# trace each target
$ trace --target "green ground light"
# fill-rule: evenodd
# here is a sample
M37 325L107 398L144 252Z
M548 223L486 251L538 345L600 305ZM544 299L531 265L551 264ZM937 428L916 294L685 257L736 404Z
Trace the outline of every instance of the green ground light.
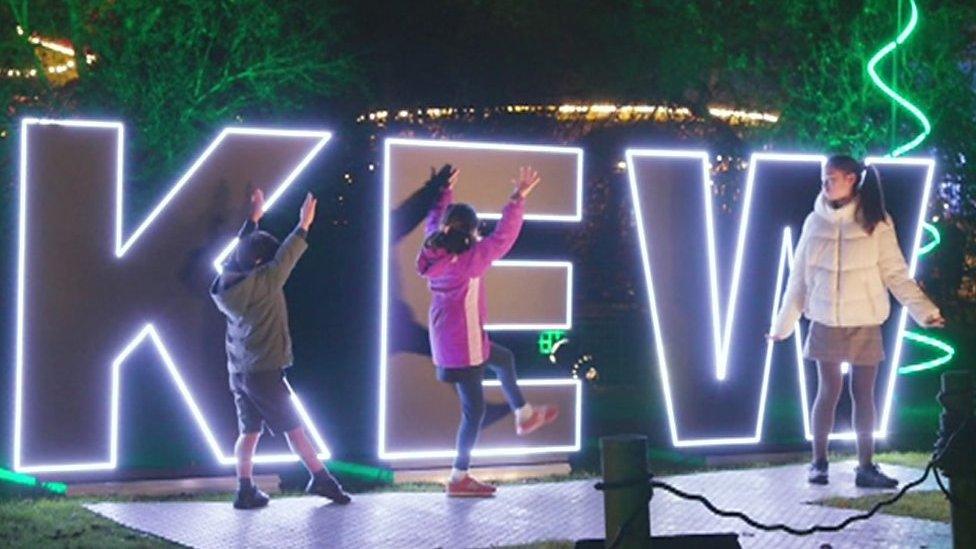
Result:
M41 482L35 477L0 468L0 482L12 484L29 488L40 489L54 494L63 495L67 493L68 488L66 484L57 482Z

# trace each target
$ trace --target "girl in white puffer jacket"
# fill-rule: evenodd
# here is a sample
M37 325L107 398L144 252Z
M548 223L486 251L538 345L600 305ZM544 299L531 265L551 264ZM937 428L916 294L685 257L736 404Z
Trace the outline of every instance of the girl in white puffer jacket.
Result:
M942 327L945 323L938 308L929 300L908 273L908 267L897 241L892 219L886 212L879 177L875 168L865 166L848 156L832 156L825 165L823 190L816 200L813 211L805 220L780 311L774 321L770 339L780 341L790 336L801 313L811 321L804 349L804 358L817 362L818 390L811 414L813 434L813 460L807 480L815 484L827 484L827 445L843 384L841 362L851 364L851 390L859 465L856 471L856 485L863 487L894 488L898 481L885 475L873 464L875 407L874 392L879 363L885 359L881 329L890 312L888 290L905 307L916 322L925 327Z

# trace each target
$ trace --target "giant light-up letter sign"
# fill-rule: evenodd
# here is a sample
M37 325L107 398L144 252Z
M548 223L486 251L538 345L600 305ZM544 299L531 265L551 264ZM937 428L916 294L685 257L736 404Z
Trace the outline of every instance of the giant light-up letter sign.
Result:
M430 167L449 163L461 169L460 181L455 190L455 200L472 204L482 219L497 219L511 189L510 181L520 165L532 165L544 180L528 200L524 232L541 225L579 222L582 217L582 149L562 147L402 139L386 139L383 172L384 199L383 220L378 454L383 459L452 458L458 414L457 398L451 387L435 380L430 354L427 330L429 294L425 281L414 271L415 258L423 240L423 219L436 196L421 186L429 176ZM573 265L566 261L519 259L498 260L485 276L489 318L486 328L494 331L534 331L572 328ZM564 412L556 423L524 439L515 437L511 416L486 428L474 452L475 457L508 456L577 451L580 446L581 387L577 379L520 379L527 400L558 404ZM503 403L497 380L485 381L488 403Z
M224 322L207 295L216 257L230 253L251 186L265 189L269 209L331 138L329 132L234 128L222 131L138 226L129 232L124 223L124 131L121 122L24 119L21 126L14 446L14 468L29 472L111 470L119 463L119 437L123 424L124 372L133 352L150 342L190 413L175 410L165 421L190 416L219 464L234 464L230 444L237 434L233 400L228 390L223 344ZM328 457L328 449L296 395L292 400L323 457ZM282 462L296 459L289 453L258 454L257 462Z
M763 338L779 305L796 239L818 193L824 155L757 153L751 157L738 220L720 213L713 203L709 156L703 151L632 149L627 151L628 172L650 308L654 343L673 445L681 447L760 443L771 371L775 362L797 371L805 435L810 438L808 410L815 384L806 379L812 370L803 368L800 322L791 341L774 347ZM868 162L878 167L884 184L887 208L895 220L898 236L913 275L935 162L928 159L869 158ZM884 326L887 360L881 365L878 394L883 403L875 437L886 437L907 316L901 306L893 306L891 316ZM852 431L832 433L831 438L852 439Z

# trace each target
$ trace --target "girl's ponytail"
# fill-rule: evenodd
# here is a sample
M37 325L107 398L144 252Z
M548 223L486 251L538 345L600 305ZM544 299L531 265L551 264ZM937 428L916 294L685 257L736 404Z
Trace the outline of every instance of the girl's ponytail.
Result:
M857 186L857 194L860 198L857 213L857 219L866 232L872 233L878 223L885 221L887 215L884 200L880 177L876 167L870 166L862 166L863 170L860 176L860 181Z

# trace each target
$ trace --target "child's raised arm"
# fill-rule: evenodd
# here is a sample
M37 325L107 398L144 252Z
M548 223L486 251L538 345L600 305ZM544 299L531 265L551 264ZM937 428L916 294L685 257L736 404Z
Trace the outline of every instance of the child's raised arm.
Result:
M314 219L317 199L309 192L300 210L300 220L294 231L289 235L279 247L273 259L269 261L264 270L265 274L274 285L283 286L300 258L308 246L306 239L308 231Z
M492 262L504 256L512 247L517 239L523 224L525 199L541 180L537 172L529 167L520 167L518 179L512 181L515 188L503 210L501 218L492 233L487 237L475 244L471 266L477 276L484 272L490 267Z
M264 195L262 189L254 189L251 194L250 199L250 211L248 217L241 228L238 232L237 237L241 239L257 229L260 220L264 212Z

